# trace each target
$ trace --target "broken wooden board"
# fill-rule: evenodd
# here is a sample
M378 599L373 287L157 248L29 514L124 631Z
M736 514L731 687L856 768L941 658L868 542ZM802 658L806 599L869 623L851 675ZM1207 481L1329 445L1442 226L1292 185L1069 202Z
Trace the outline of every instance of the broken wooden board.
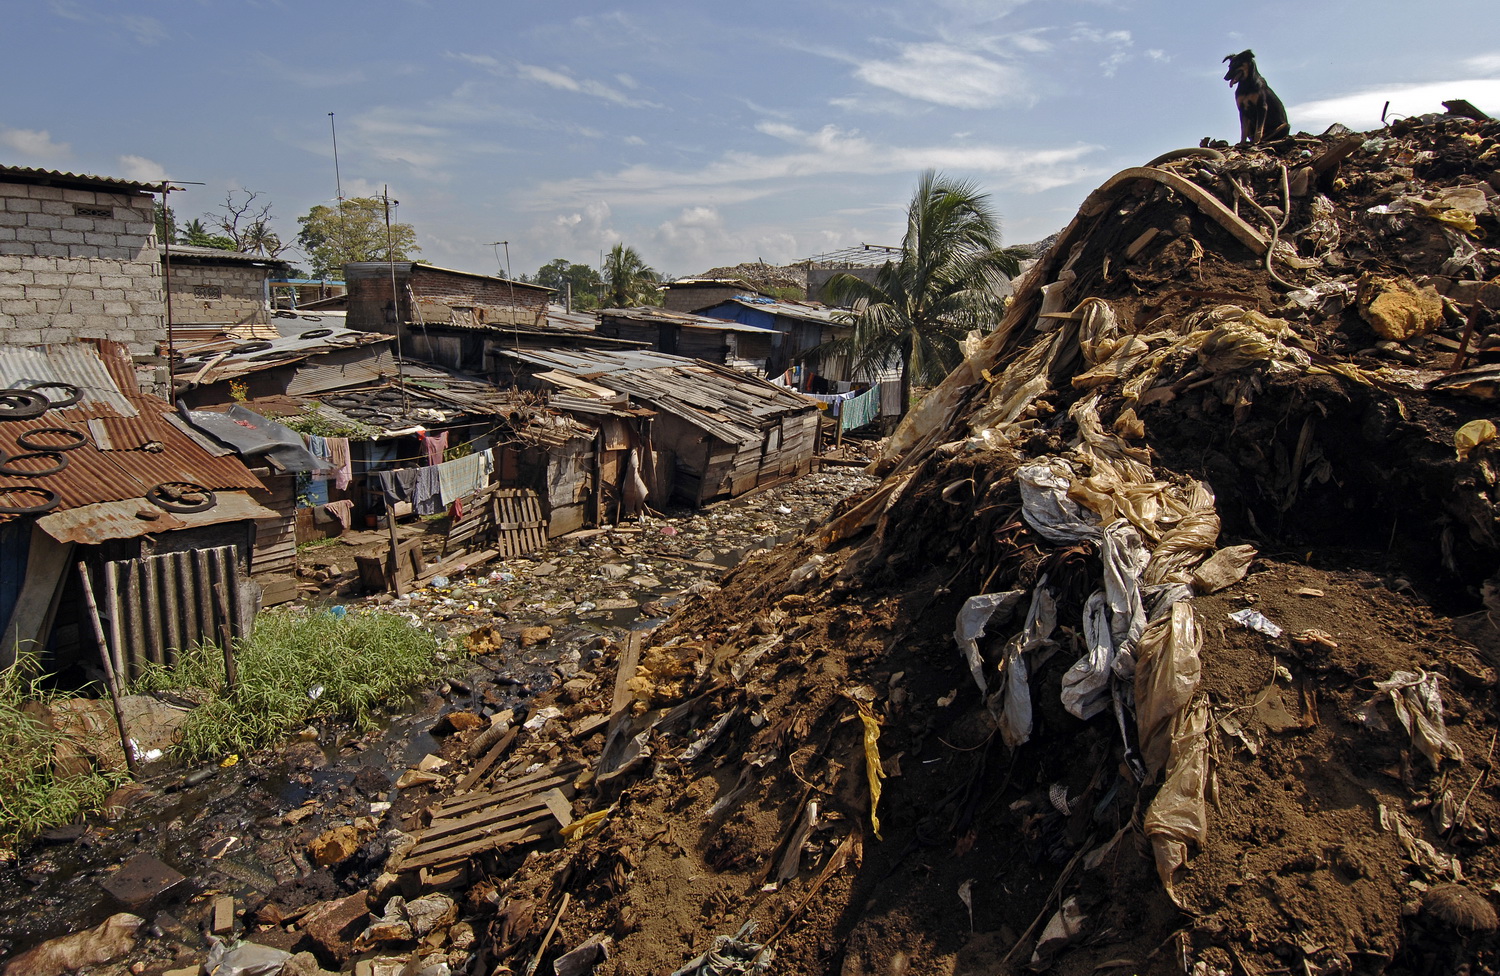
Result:
M565 773L554 770L543 770L487 793L465 795L434 811L434 818L428 826L417 833L415 843L403 856L394 871L432 870L457 863L479 853L505 846L538 841L552 835L557 828L572 823L570 800L575 791L571 781L578 771L576 767Z

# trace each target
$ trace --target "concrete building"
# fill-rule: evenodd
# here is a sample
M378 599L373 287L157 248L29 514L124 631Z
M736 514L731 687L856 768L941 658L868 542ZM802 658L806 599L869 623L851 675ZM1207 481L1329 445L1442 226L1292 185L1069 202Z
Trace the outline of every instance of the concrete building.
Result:
M124 344L133 355L151 355L166 341L165 310L154 221L154 187L126 180L28 168L0 166L0 339L11 345L63 343L82 338L113 340Z
M163 255L169 266L165 275L171 297L173 336L179 342L225 334L241 337L258 335L253 326L270 326L270 278L284 278L290 269L287 262L259 255L208 247L174 244Z

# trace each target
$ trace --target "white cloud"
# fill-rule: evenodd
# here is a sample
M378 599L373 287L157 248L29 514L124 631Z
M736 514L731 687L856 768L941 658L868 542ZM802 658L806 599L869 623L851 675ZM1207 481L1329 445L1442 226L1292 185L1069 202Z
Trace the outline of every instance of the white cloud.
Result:
M635 146L642 146L646 145L646 140L640 136L632 134L624 138L625 144Z
M627 107L661 107L654 103L641 99L634 98L601 82L588 79L578 79L567 73L539 66L521 63L517 67L517 74L524 79L532 80L556 89L593 96Z
M1154 48L1146 50L1145 54L1148 59L1159 62L1166 62L1170 60L1169 55L1163 50Z
M894 91L911 98L959 108L990 108L1008 102L1028 102L1032 100L1025 72L1020 69L953 46L934 42L902 45L899 57L893 60L876 60L861 64L855 71L856 77L867 83Z
M840 175L874 175L918 172L927 168L983 174L1000 179L1008 187L1034 191L1067 185L1097 174L1097 170L1081 165L1080 160L1097 147L1081 144L1062 148L1022 149L996 145L901 145L877 143L857 132L830 125L809 132L781 122L761 121L756 130L791 147L784 153L758 154L739 151L727 153L695 170L676 170L641 164L612 173L539 184L527 200L536 207L569 206L574 200L597 199L668 206L701 204L710 190L715 203L722 205L759 198L795 188L794 182Z
M154 18L141 15L124 15L118 18L118 22L142 44L149 46L157 44L167 39L169 35L164 25Z
M1500 52L1492 52L1464 59L1462 63L1466 70L1479 74L1500 74Z
M117 161L124 179L147 183L160 181L168 178L166 167L146 157L130 154L123 154L117 157Z
M54 163L71 155L70 144L53 141L49 132L45 130L13 129L0 129L0 144L27 159Z
M1492 110L1500 104L1500 79L1470 79L1420 84L1394 84L1383 87L1373 87L1361 92L1291 105L1288 110L1293 130L1321 131L1334 123L1341 123L1357 131L1378 128L1382 125L1381 117L1385 102L1390 101L1386 121L1394 117L1443 112L1442 101L1463 97L1482 109Z

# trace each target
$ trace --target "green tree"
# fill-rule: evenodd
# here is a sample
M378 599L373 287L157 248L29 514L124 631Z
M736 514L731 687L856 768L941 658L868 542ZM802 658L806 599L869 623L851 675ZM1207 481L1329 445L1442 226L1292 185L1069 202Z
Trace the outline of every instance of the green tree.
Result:
M158 242L172 243L177 241L178 230L175 215L171 208L158 201L154 204L154 214L155 228Z
M873 284L846 273L836 275L824 286L824 300L847 308L839 316L854 327L852 336L835 344L851 351L856 368L878 369L899 361L903 412L908 408L912 383L936 384L961 360L960 342L969 330L994 324L1002 311L1006 277L1017 275L1024 248L1002 248L998 214L974 182L951 179L930 170L924 173L909 205L907 223L898 258L879 267Z
M645 305L661 305L663 297L656 271L648 266L634 248L617 243L610 251L605 260L603 277L605 286L603 299L604 307L631 307Z
M206 227L201 219L195 218L180 229L176 243L193 246L206 247L232 251L238 250L235 241L227 236L214 234Z
M419 250L414 229L409 223L391 223L388 245L385 200L375 197L357 197L344 200L340 206L317 205L297 221L301 228L297 240L309 260L313 277L341 277L343 264L353 262L394 260L409 260Z
M534 283L556 289L558 293L557 301L564 301L571 285L573 308L580 310L588 310L598 307L602 281L598 272L588 265L572 263L563 258L557 258L540 268L532 279Z

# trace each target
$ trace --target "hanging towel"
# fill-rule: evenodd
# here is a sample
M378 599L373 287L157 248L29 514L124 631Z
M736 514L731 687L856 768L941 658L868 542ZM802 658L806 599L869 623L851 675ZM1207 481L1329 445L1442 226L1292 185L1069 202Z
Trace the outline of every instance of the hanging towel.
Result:
M438 466L427 466L417 470L417 475L412 499L414 510L418 515L432 515L441 513L443 509L438 472Z
M483 486L481 467L483 454L471 454L464 457L443 463L438 469L443 504L447 505L473 494Z
M419 471L416 467L375 472L374 477L384 500L388 507L398 502L413 502Z
M437 434L428 432L425 438L426 453L429 465L437 466L443 463L444 455L448 447L448 430Z
M333 468L335 488L341 491L347 488L352 479L352 463L348 437L344 437L326 438L326 443Z
M873 387L863 393L853 397L844 403L840 421L842 431L852 430L872 422L878 417L880 405L880 392L878 388Z

